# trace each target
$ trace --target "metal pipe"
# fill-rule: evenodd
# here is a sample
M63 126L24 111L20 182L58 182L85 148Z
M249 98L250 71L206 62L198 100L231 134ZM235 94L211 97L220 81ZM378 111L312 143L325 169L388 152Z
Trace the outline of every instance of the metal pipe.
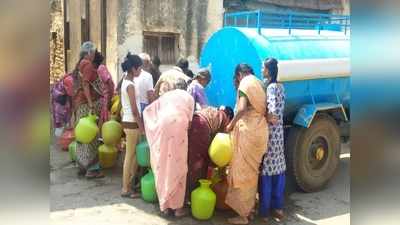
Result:
M261 10L258 10L257 19L257 25L258 33L261 34L261 24L260 26L261 18Z

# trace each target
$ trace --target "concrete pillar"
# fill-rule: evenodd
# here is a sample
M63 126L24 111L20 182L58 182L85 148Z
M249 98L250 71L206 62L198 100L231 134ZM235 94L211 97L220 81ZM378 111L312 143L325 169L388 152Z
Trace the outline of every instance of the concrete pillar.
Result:
M90 25L90 39L96 46L99 51L104 51L102 50L101 41L101 1L97 0L90 0L90 19L89 17Z
M68 71L71 71L75 66L79 59L79 55L81 44L81 1L79 0L70 0L68 5L69 9L70 31L70 51L68 55L69 56L68 61Z
M204 39L205 43L212 34L223 26L223 15L224 11L223 4L223 0L210 0L208 1L207 14L207 21L209 21L206 32L205 33L205 41Z
M118 4L119 1L107 1L106 13L107 15L107 40L106 47L107 45L106 56L106 64L112 76L113 80L115 84L118 82L118 73L117 75L118 67L118 47L117 43L118 23L118 15L119 11Z
M117 67L118 74L117 76L119 80L122 75L122 71L119 65L123 60L128 52L129 51L133 54L137 54L143 51L143 26L142 21L143 11L143 1L139 0L122 0L120 6L119 6L121 14L118 16L121 20L120 23L123 24L118 31L121 36L121 40L118 44L118 59L116 67Z
M342 14L346 15L350 15L350 1L348 0L342 0L343 11Z

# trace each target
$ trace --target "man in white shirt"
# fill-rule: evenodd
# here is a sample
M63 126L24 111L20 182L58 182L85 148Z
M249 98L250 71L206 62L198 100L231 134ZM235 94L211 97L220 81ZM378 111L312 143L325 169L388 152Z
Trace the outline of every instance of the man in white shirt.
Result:
M141 113L142 113L145 107L150 104L153 100L153 95L154 91L153 86L153 79L152 75L148 72L145 70L150 67L151 60L149 55L145 53L140 53L139 56L142 59L143 63L143 68L140 75L139 76L134 78L134 81L139 94L140 102L141 110L140 108Z

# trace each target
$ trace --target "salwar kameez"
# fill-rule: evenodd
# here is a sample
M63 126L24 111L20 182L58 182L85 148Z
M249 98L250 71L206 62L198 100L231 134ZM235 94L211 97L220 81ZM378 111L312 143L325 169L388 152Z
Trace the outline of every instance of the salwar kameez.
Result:
M261 171L259 192L260 196L260 202L259 213L264 217L269 216L271 210L283 210L285 186L285 175L286 167L284 151L284 134L283 123L284 101L285 98L283 85L278 83L273 83L266 86L267 97L267 102L269 113L277 117L279 121L275 124L269 124L269 135L267 152L264 156Z
M265 217L269 217L271 209L283 209L284 202L285 188L285 175L283 172L282 174L269 176L268 175L260 176L259 185L259 202L260 200L259 208L259 212L260 216Z

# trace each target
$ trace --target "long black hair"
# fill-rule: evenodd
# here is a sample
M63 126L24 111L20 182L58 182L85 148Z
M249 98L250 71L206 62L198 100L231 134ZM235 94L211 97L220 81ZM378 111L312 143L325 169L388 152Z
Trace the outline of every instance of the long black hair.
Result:
M237 90L239 86L239 82L240 83L238 79L240 73L242 73L246 75L250 74L254 74L254 72L251 66L245 63L239 63L235 68L235 70L233 78L235 89Z
M125 72L126 72L132 69L132 67L136 69L137 69L144 64L141 58L137 55L133 55L129 52L128 51L127 55L124 60L121 64L122 71ZM125 77L126 76L122 76L122 77L118 83L116 88L117 92L120 92L123 80Z
M180 58L180 60L179 58L176 64L176 66L180 68L184 71L188 69L189 68L189 64L188 60L184 58Z
M93 64L95 67L96 68L97 68L103 63L104 59L103 55L98 51L96 50L94 59L93 60Z
M232 108L228 106L224 107L224 110L223 110L229 119L230 120L232 120L234 116L234 112Z
M133 68L137 69L144 64L141 58L137 55L132 55L129 51L125 59L121 64L122 71L125 72L129 71Z
M237 79L240 73L243 73L247 75L250 74L254 74L253 68L248 64L244 63L241 63L237 65L235 69L235 78Z
M161 61L159 57L160 56L155 55L152 60L153 65L157 67L157 68L161 65Z
M277 82L278 68L278 61L274 58L266 58L264 61L264 67L268 68L270 79L270 83L275 83Z

